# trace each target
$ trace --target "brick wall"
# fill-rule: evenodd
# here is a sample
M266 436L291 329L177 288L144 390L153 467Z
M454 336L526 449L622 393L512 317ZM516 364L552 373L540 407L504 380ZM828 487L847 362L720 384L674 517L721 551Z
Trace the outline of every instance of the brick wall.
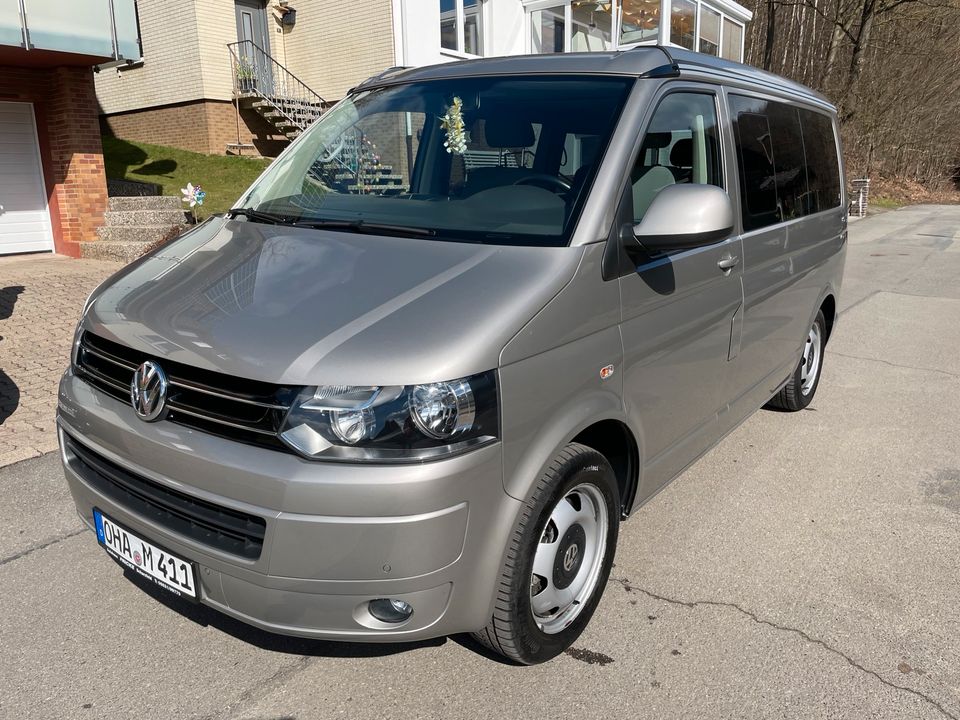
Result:
M79 242L96 240L96 228L101 225L107 202L107 194L102 151L97 115L98 111L92 68L66 67L47 69L32 69L0 66L0 100L19 100L33 103L56 252L79 257Z
M232 103L223 101L202 100L110 115L101 119L103 131L119 138L180 148L200 153L224 154L227 144L237 142L238 136L236 112ZM243 110L240 119L240 142L254 145L260 155L275 156L286 144L284 136L277 134L274 128L253 111Z

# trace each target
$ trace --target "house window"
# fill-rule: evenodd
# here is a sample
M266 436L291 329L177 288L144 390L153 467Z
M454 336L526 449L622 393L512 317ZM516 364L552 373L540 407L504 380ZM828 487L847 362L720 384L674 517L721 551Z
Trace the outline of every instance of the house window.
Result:
M627 44L641 42L657 41L659 37L661 6L660 0L623 0L620 4L621 9L620 36L620 44Z
M701 6L699 41L699 52L718 57L720 42L721 14L705 6Z
M671 41L678 46L691 50L695 50L696 24L698 3L694 0L673 0L670 23L671 27Z
M612 2L599 2L595 0L574 0L571 4L571 38L569 51L575 52L600 51L611 49L612 25Z
M561 5L534 11L530 14L531 44L531 53L538 54L560 53L564 51L566 22L565 21L565 6Z
M723 18L723 26L721 52L721 57L739 62L742 58L743 40L743 26L727 18Z
M440 0L440 24L441 48L459 53L474 55L483 55L483 35L482 0Z
M529 50L532 54L601 51L613 49L612 37L613 23L613 0L572 0L565 3L534 2L527 10L530 45Z

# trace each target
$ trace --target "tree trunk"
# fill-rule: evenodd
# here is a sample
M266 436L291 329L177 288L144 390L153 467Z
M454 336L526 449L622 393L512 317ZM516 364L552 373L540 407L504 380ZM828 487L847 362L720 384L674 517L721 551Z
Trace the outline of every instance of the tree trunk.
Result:
M772 71L773 53L776 36L776 0L767 0L767 21L766 34L763 57L763 70Z
M856 35L847 76L847 88L843 105L843 114L840 121L844 124L849 123L857 112L859 86L863 70L864 56L869 44L870 36L876 12L876 3L872 0L865 0L861 16L861 22Z

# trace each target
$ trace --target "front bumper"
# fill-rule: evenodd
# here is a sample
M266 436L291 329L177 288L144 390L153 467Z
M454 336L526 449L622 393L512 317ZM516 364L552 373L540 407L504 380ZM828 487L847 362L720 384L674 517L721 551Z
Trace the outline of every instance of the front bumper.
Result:
M362 641L414 640L480 629L490 619L503 551L521 504L503 491L501 447L494 444L457 457L419 465L375 466L311 462L294 455L245 445L166 422L142 423L129 406L97 391L68 371L60 383L58 421L65 475L81 518L92 528L94 506L143 536L199 564L200 602L267 631L317 638ZM158 486L212 504L266 519L263 544L258 557L244 558L179 533L84 479L85 470L64 444L64 432L86 450ZM413 604L414 616L402 623L388 626L365 611L368 601L377 598L398 598Z

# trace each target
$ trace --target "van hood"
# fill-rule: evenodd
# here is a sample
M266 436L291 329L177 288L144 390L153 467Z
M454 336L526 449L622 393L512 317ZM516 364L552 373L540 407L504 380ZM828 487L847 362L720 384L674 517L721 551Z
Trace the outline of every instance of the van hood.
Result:
M82 327L99 335L163 359L250 379L290 385L336 384L401 385L453 379L496 368L502 348L573 276L583 251L578 247L550 248L499 246L324 231L216 218L125 269L98 289L88 305Z

